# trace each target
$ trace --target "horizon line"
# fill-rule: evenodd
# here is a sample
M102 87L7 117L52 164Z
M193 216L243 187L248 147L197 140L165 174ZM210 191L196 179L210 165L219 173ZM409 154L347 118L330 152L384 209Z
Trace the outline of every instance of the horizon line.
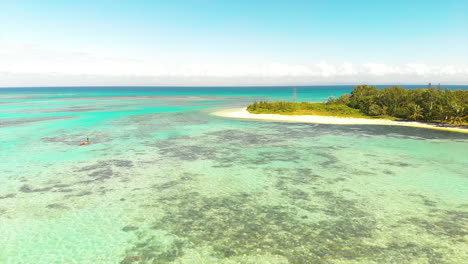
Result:
M391 84L387 83L383 84L353 83L339 83L331 84L327 84L295 85L230 85L75 85L65 86L61 85L41 86L0 86L0 89L17 88L89 88L100 87L104 88L121 87L121 88L128 87L136 87L134 88L143 87L163 87L172 88L170 87L178 88L191 87L195 88L200 87L223 87L227 88L246 87L301 87L324 86L339 86L337 85L350 86L364 85L375 86L381 86L385 85L394 86L409 85L413 86L418 85L422 85L426 86L430 83L420 83L416 84L406 83L397 83ZM444 84L447 86L468 86L468 82L463 84ZM438 87L440 83L431 83L433 87ZM441 86L445 86L442 83Z

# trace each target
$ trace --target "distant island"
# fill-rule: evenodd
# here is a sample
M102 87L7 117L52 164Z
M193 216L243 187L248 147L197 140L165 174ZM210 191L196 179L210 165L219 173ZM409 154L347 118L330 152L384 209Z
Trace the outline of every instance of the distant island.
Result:
M357 85L350 94L344 94L338 98L330 97L327 102L319 103L278 101L274 102L262 101L255 102L247 107L248 112L254 114L304 115L352 118L377 119L408 121L416 121L428 123L436 123L442 125L453 125L464 126L468 125L468 91L444 89L431 87L426 89L416 89L412 90L397 86L382 89L378 90L375 86L361 85Z

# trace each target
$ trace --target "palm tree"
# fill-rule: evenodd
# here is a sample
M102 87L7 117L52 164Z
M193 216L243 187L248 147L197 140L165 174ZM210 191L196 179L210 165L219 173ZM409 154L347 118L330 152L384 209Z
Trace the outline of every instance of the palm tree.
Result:
M462 124L464 119L466 119L466 116L464 116L464 106L454 101L451 101L449 104L449 117L450 123L455 124Z
M412 103L408 105L408 109L410 114L409 113L409 118L413 120L417 120L422 118L423 116L423 108L420 106L414 103Z

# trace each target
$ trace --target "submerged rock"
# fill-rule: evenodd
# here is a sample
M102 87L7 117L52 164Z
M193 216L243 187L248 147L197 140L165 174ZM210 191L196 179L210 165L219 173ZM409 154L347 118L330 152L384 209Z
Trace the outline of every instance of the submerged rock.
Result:
M9 194L7 194L3 196L0 196L0 199L14 198L16 195L17 194L11 193Z
M30 186L26 184L20 187L20 191L25 193L40 192L50 191L53 188L51 187L37 188L33 188Z
M134 231L139 229L139 227L130 225L123 227L122 231L128 232L130 231Z
M54 204L50 204L46 206L47 208L52 209L68 209L68 207L62 204L56 203L52 203Z
M128 264L139 261L143 258L140 256L129 256L125 257L120 263L123 264Z

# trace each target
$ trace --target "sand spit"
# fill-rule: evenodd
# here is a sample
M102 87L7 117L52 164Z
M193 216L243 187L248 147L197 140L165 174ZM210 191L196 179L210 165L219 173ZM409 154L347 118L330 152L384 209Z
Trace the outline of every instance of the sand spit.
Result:
M418 122L406 121L396 121L384 119L349 118L329 116L299 115L262 114L253 114L248 112L246 108L237 108L235 109L226 109L214 112L212 113L215 115L224 117L246 119L251 119L275 121L295 122L308 123L333 124L350 125L391 125L415 127L424 128L444 130L464 133L468 133L468 129L459 127L452 127Z

